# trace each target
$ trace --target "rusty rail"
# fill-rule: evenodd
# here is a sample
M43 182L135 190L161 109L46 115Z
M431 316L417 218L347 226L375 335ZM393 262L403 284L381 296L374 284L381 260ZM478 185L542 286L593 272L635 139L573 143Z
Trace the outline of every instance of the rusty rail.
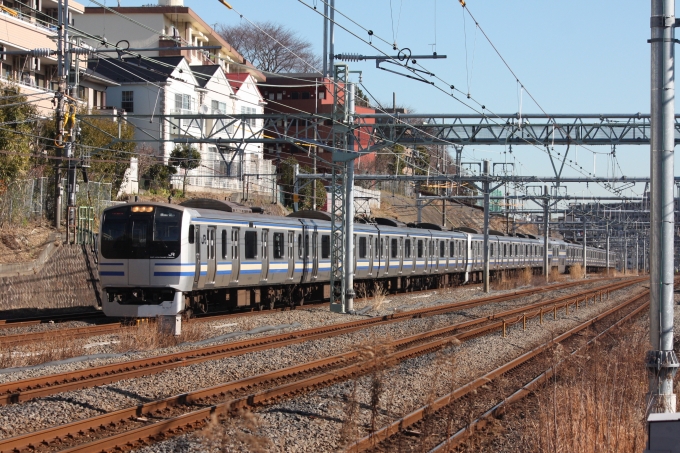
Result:
M555 285L548 288L537 288L496 296L397 313L387 316L370 318L338 324L252 339L239 341L170 354L90 368L73 372L62 373L0 384L0 405L20 402L67 391L108 384L116 381L154 374L171 369L205 361L225 358L349 333L369 327L396 322L403 320L443 314L469 307L504 301L557 289ZM588 292L609 291L639 283L639 279L630 279L588 290ZM572 294L560 299L575 297ZM566 286L574 286L572 282Z
M363 451L373 448L390 437L408 428L423 419L428 414L432 414L458 400L464 396L473 392L482 386L544 352L551 347L578 333L618 311L648 297L649 291L647 290L641 294L637 295L554 338L540 346L493 370L446 395L439 398L432 403L421 407L398 420L367 436L360 439L348 447L346 451L354 453ZM648 303L647 302L622 319L628 319L643 310ZM451 439L457 436L461 441L465 428L454 435ZM596 338L609 330L609 328L599 334Z
M156 401L91 418L0 441L0 452L17 451L39 445L48 445L58 440L75 436L79 433L94 433L101 427L111 426L174 406L195 404L207 398L219 396L223 398L232 397L235 392L274 382L281 379L296 378L293 382L247 395L228 402L208 407L174 418L138 428L87 444L71 448L65 451L98 451L110 449L133 440L156 435L182 426L194 428L216 411L232 410L248 406L254 407L271 403L281 398L353 377L370 371L376 363L370 361L347 364L360 358L361 351L357 350L275 371ZM478 319L464 322L396 340L387 345L388 349L396 351L381 358L380 365L397 363L411 357L432 352L447 346L455 339L462 341L501 329L502 321L495 322L460 333L452 338L453 333L463 328L481 324L516 313L528 307L520 307ZM344 366L315 376L305 378L308 374ZM534 303L530 307L550 305L556 301ZM446 335L450 337L439 338Z

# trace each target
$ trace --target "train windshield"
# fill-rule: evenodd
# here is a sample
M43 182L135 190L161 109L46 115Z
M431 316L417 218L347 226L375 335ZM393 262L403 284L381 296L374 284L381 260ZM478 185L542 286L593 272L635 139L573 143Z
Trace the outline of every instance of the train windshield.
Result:
M101 252L103 257L109 259L142 259L175 258L180 255L180 246L182 212L171 208L152 206L135 206L122 207L110 210L105 213L101 229Z

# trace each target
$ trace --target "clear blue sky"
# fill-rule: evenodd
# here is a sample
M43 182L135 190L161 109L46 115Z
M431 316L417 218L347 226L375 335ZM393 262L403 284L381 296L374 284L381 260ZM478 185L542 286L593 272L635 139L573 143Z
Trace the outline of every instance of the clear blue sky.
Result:
M467 6L522 82L546 112L553 113L649 113L649 29L650 2L627 0L576 0L559 2L546 0L468 0ZM434 42L438 53L449 55L446 60L421 60L423 65L449 83L466 92L495 113L516 113L519 109L519 89L515 80L467 15L464 29L463 11L457 0L336 0L336 8L389 42L395 40L399 48L408 47L415 54L431 53ZM466 107L428 85L377 70L372 62L350 63L350 70L363 70L363 82L379 100L391 103L392 92L397 92L397 101L420 113L475 113ZM280 22L313 42L320 54L322 46L322 17L302 3L324 10L322 0L228 0L248 20ZM644 176L649 175L649 147L617 147L618 164L617 175ZM547 155L533 147L516 147L508 160L516 159L518 171L525 175L551 175L551 167ZM214 0L185 0L185 5L191 7L208 23L234 24L243 19ZM378 52L341 29L336 29L335 53L360 53L375 56ZM502 148L475 147L464 152L466 160L488 158L496 162L506 159ZM598 155L596 174L601 177L611 173L612 162L608 155ZM579 147L578 162L586 171L593 171L593 153ZM367 33L336 13L336 20L363 38L368 38ZM539 109L524 93L521 110L525 113L540 113ZM607 194L590 184L590 188L571 186L572 193ZM122 0L122 6L142 5L154 0ZM385 52L393 53L391 47L374 37L372 42ZM610 147L590 147L592 151L610 153ZM578 175L575 171L565 168L565 175ZM108 0L106 5L115 6L115 0ZM85 6L95 6L84 0Z

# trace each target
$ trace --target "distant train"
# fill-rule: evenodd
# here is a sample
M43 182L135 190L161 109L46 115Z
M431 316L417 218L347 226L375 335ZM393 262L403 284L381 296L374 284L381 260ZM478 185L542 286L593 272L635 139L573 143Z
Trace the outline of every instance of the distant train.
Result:
M182 205L159 203L131 203L108 208L103 212L99 239L99 275L105 295L102 307L106 315L120 317L144 317L167 316L251 306L259 308L328 297L331 266L331 238L330 221L322 219L320 212L296 213L296 217L278 217L242 212L230 212L222 202L211 200L192 200ZM460 231L444 231L436 225L422 224L411 228L385 218L377 224L354 224L354 249L355 289L359 295L367 293L378 283L389 291L405 291L446 286L481 280L483 267L483 235ZM537 271L543 268L543 239L532 237L509 237L496 232L490 238L490 268L493 274L506 270L529 268ZM563 273L573 264L583 263L583 246L550 239L548 253L549 265ZM588 247L587 266L589 270L604 269L607 263L605 250ZM612 252L609 262L614 267L615 258Z

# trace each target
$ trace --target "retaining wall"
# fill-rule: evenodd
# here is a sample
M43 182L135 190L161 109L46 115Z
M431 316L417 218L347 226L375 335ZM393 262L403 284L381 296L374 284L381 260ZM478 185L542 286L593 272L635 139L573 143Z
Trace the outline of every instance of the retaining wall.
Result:
M74 245L64 245L56 240L47 245L38 258L32 262L0 265L0 310L8 310L26 308L62 308L88 306L95 306L99 304L100 290L98 273L94 254L90 246Z

